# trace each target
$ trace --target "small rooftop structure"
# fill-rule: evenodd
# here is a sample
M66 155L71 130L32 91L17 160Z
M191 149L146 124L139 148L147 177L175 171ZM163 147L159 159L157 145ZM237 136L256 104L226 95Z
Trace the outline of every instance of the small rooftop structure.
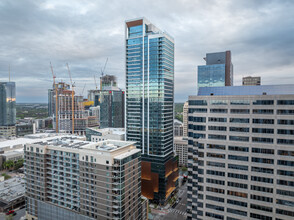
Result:
M241 95L294 95L294 84L287 84L283 85L271 85L251 86L250 87L244 86L235 86L215 87L200 87L198 91L198 96L220 96Z

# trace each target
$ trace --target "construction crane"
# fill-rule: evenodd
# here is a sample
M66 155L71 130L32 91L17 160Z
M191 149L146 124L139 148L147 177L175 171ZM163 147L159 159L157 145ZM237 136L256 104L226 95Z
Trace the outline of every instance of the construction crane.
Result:
M67 64L68 73L69 75L72 88L72 134L74 134L74 88L75 86L72 80L71 73L67 62L66 66Z
M51 73L52 71L53 80L55 91L56 100L55 101L55 109L56 125L56 133L58 133L58 93L57 86L55 81L56 75L54 73L53 68L51 63L50 61Z
M85 82L81 95L82 97L86 86L86 83Z
M107 63L108 63L108 58L107 58L103 69L101 69L101 73L100 84L100 90L102 90L102 79L104 75Z
M96 88L97 91L98 89L96 78L94 74L94 80Z

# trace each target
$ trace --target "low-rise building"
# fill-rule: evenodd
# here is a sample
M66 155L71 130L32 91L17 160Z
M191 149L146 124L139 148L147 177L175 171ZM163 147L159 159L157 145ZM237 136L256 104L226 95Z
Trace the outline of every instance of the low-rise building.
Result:
M183 123L180 121L176 119L174 119L174 136L178 136L182 137L183 135Z
M125 129L123 128L105 128L101 129L97 128L87 128L86 131L86 137L87 141L98 142L98 141L111 140L125 140Z
M16 124L16 136L18 137L36 133L36 124L34 123L19 123L21 124Z
M24 198L25 190L25 180L23 177L19 176L18 177L14 177L8 180L1 182L0 183L0 212L5 212L9 210L14 209L25 204L25 196Z
M186 137L174 137L174 149L176 152L179 158L179 166L187 166L188 154L188 138Z

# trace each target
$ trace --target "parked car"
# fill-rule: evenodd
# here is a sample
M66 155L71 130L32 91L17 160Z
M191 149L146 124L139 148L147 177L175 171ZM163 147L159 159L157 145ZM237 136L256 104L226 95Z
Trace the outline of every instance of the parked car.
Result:
M10 214L15 215L16 215L16 212L13 210L9 210L11 211L6 212L6 215L12 215Z

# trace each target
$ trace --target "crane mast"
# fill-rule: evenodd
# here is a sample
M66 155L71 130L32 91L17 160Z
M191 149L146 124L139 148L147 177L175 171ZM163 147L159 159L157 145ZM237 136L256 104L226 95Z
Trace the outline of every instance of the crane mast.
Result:
M70 78L72 89L72 104L71 102L72 106L72 134L74 134L74 88L75 86L72 81L71 73L67 62L66 66L67 64L68 73Z
M56 76L54 73L53 68L51 62L50 63L51 71L52 73L54 86L55 92L55 109L56 125L56 133L58 133L58 93L56 84L55 80Z

